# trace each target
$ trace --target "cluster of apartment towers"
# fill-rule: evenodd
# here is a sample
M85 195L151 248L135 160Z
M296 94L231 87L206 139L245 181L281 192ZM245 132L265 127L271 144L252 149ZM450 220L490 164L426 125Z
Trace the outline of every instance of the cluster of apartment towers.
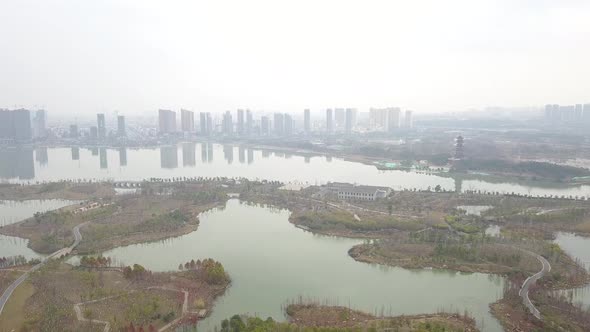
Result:
M545 120L553 122L585 122L590 123L590 104L561 105L555 104L546 104L545 107Z
M251 110L237 109L235 119L229 110L222 114L221 121L214 121L210 112L199 112L199 133L204 136L209 136L215 133L220 133L224 135L236 135L289 136L301 132L305 133L320 132L331 133L338 132L351 133L357 128L358 112L356 108L337 108L325 110L325 121L320 125L312 126L310 109L303 110L303 126L296 127L292 115L288 113L275 113L271 116L267 115L260 116L259 120L255 120ZM390 131L403 127L411 129L413 125L412 116L412 111L406 110L403 124L401 117L401 109L396 107L389 108L371 108L369 112L369 125L373 130ZM159 134L170 134L179 132L177 125L176 112L169 110L159 109ZM196 132L195 126L194 112L187 110L181 109L181 132Z
M117 117L117 131L109 133L107 131L105 117L105 113L97 113L97 126L91 126L89 134L90 139L99 140L103 140L107 138L107 136L125 137L127 136L126 123L125 116L119 115ZM78 126L74 124L71 124L69 130L69 136L72 138L78 138L80 134Z
M7 141L29 141L38 138L43 138L47 136L46 122L47 114L45 110L38 110L34 112L26 109L15 109L17 110L0 109L0 140Z

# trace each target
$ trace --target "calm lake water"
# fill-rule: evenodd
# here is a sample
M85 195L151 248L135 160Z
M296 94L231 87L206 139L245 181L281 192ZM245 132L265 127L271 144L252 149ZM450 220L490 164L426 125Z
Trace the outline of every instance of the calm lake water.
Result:
M501 331L500 324L490 315L488 305L502 296L503 278L482 274L464 274L450 271L432 270L409 270L358 263L348 256L347 251L354 245L363 241L336 237L318 236L295 227L288 222L289 211L249 205L232 198L225 207L213 210L200 215L201 223L198 230L187 235L159 242L134 245L113 249L103 254L126 264L138 263L156 271L176 270L179 264L190 260L210 257L222 262L232 278L232 284L225 295L216 302L211 316L199 324L200 330L210 331L223 319L237 313L250 313L264 318L271 316L276 319L284 319L281 306L300 297L326 301L331 304L347 305L371 313L391 315L414 314L444 310L462 312L468 309L485 331Z
M438 185L447 190L473 190L540 195L590 196L590 186L541 187L537 184L533 185L525 185L513 183L493 183L486 180L458 180L431 174L397 171L380 171L374 166L323 156L305 156L287 152L272 152L267 150L246 148L237 146L206 143L182 143L177 145L154 148L126 149L88 148L24 148L0 149L0 181L22 182L53 181L67 179L86 179L141 180L149 178L194 177L200 176L209 177L223 176L228 177L245 177L251 179L261 179L318 184L334 181L373 185L389 186L397 190L405 188L427 189Z
M590 238L579 236L571 233L557 232L555 242L572 257L580 261L585 266L588 271L590 271ZM563 292L572 302L580 304L589 311L590 309L590 285L570 290L564 291Z
M0 200L0 226L3 226L14 223L33 216L37 212L45 212L78 203L76 201L60 200L30 200L20 201ZM42 255L36 253L27 246L28 240L16 237L0 235L0 256L7 256L24 255L27 259L32 258L41 257Z

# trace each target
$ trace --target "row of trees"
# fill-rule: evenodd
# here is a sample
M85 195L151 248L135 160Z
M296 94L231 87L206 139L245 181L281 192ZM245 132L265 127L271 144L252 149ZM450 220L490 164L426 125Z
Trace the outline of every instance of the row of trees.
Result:
M210 258L207 258L202 261L200 260L195 261L194 259L189 262L184 263L179 265L179 270L195 271L197 276L202 277L207 283L214 284L223 284L229 281L229 275L225 271L224 267L221 263Z
M111 266L111 258L100 255L100 256L95 257L89 256L83 256L80 260L80 266L90 268L108 267Z
M134 264L131 268L131 266L126 266L123 270L123 274L126 279L135 280L144 280L151 276L152 272L146 269L142 266L138 264Z
M33 259L27 260L24 256L20 255L19 255L14 256L2 257L0 259L0 268L4 268L14 266L24 265L28 264L32 265L40 263L40 259Z

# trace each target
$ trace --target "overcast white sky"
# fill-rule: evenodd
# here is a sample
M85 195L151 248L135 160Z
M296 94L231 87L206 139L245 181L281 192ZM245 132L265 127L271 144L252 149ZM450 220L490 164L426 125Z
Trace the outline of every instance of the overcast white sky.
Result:
M197 111L220 111L241 108L294 111L308 107L315 111L329 107L368 107L399 106L421 112L457 110L495 105L514 106L540 105L550 102L565 104L590 101L590 1L558 0L422 1L269 0L207 1L104 1L0 0L0 107L35 107L41 104L52 113L87 113L119 111L126 114L154 111L159 108L188 108Z

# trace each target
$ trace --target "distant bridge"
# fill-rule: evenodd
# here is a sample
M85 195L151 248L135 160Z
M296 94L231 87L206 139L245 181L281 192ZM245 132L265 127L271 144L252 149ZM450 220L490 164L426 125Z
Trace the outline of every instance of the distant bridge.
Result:
M117 182L113 182L113 186L117 188L139 188L142 186L142 182L140 181L115 181Z

